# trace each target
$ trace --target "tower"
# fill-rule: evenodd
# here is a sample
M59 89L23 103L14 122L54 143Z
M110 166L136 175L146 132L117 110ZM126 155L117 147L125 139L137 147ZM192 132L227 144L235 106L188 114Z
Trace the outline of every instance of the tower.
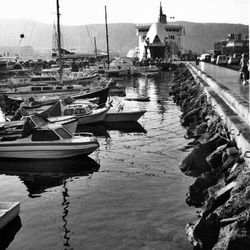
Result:
M167 23L167 16L164 14L163 13L161 3L160 1L160 10L159 15L158 22L165 24Z

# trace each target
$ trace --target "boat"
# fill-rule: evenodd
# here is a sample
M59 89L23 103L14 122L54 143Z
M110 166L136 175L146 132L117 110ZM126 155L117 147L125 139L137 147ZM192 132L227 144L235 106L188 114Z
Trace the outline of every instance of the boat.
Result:
M60 83L69 85L73 84L77 85L79 83L79 79L75 78L66 77L64 76L61 81L54 75L50 74L45 75L45 74L40 75L36 75L33 73L29 71L24 70L22 71L18 71L14 76L10 78L10 82L13 87L24 86L32 85L30 86L49 84L60 84Z
M63 75L66 79L63 79L63 81L69 80L73 80L77 82L77 84L84 85L92 83L94 80L98 80L100 77L98 73L90 71L83 71L73 72L69 71L71 72L63 73ZM49 69L43 69L41 72L41 76L49 77L53 77L58 79L59 75L59 68L51 68Z
M112 79L107 80L103 79L88 87L84 87L81 85L44 85L30 86L20 87L12 89L6 89L1 92L4 96L6 104L6 106L16 108L17 104L19 108L19 106L22 102L29 99L29 98L33 98L37 105L50 104L57 102L60 98L64 98L70 96L75 99L82 99L93 98L98 97L99 99L98 105L104 105L106 102L108 97L109 91L111 85Z
M3 94L18 100L18 99L25 100L31 97L32 97L36 100L37 98L41 98L46 95L47 96L59 96L59 97L72 95L76 93L82 92L87 89L85 89L80 85L38 85L34 86L30 85L29 86L25 86L19 87L12 89L6 89L6 91L3 91Z
M94 108L89 104L76 104L72 103L74 104L67 105L64 109L62 114L65 116L69 116L73 115L77 117L78 119L78 125L89 124L93 123L102 122L104 119L110 107Z
M146 112L145 110L131 111L117 111L117 112L109 110L106 115L104 119L104 122L135 122Z
M33 159L57 159L66 158L84 155L86 156L90 154L96 150L100 146L97 140L91 133L72 134L65 128L61 125L56 123L47 123L47 124L37 128L34 128L26 121L23 136L17 139L13 140L9 140L8 138L2 137L0 141L0 158Z
M3 136L11 138L17 138L21 136L24 126L25 121L23 120L21 121L5 121L0 123L0 137L4 137Z
M0 230L1 230L9 223L19 215L20 209L20 203L18 202L0 202Z

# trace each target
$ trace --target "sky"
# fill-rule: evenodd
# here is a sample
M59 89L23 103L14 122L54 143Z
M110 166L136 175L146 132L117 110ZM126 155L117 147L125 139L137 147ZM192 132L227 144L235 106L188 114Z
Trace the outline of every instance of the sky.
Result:
M156 22L159 14L159 10L160 0L59 0L61 17L61 24L68 25L80 25L101 23L105 23L105 15L104 6L107 5L107 13L108 23L151 23ZM201 22L224 23L234 23L249 24L250 8L250 0L162 0L163 13L167 15L168 20L181 21ZM56 19L56 0L2 0L0 8L0 18L24 18L45 23L53 23ZM172 20L168 17L174 17Z

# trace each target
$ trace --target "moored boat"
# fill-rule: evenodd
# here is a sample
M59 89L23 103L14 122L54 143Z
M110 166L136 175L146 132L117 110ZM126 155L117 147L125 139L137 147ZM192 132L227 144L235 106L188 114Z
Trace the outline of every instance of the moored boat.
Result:
M26 70L21 70L23 71L19 71L12 77L11 77L10 81L13 86L26 86L31 85L36 86L34 85L49 84L60 84L60 83L65 84L72 85L70 84L75 84L75 85L79 83L79 79L78 78L74 78L64 77L61 82L59 79L59 78L54 75L35 75L35 74L31 72Z
M91 134L87 133L79 135L71 133L61 125L57 124L53 124L49 123L45 125L35 129L31 127L26 123L26 134L22 137L15 140L7 140L3 136L0 141L0 158L40 159L52 159L65 158L83 155L88 155L95 151L99 146L97 139Z
M117 111L117 112L109 110L106 115L104 119L104 122L135 122L146 112L145 110L131 111Z
M78 125L89 124L93 123L102 122L104 119L109 109L109 107L97 108L93 109L90 105L86 104L74 104L73 102L73 104L66 106L66 107L63 112L64 117L65 116L70 115L75 115L78 119Z
M32 98L37 105L52 104L57 102L60 98L64 98L70 96L76 100L79 99L98 98L98 104L103 106L106 102L109 94L110 84L111 86L111 80L100 80L93 86L87 88L80 85L62 85L40 86L29 86L12 89L7 89L1 93L4 95L6 105L10 111L20 105L22 102Z
M9 223L18 216L18 215L20 211L20 203L18 202L0 202L0 230L1 230Z

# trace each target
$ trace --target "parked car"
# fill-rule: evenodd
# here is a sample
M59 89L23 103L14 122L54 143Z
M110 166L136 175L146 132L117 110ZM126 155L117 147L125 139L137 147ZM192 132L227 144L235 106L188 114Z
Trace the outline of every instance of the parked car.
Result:
M200 61L209 62L211 61L211 55L209 54L202 54L200 57Z
M238 57L236 57L230 56L227 63L230 65L238 65L240 61Z
M227 56L225 55L220 55L217 57L216 64L219 65L227 65Z
M215 64L217 59L217 54L216 56L215 54L211 56L211 63Z

